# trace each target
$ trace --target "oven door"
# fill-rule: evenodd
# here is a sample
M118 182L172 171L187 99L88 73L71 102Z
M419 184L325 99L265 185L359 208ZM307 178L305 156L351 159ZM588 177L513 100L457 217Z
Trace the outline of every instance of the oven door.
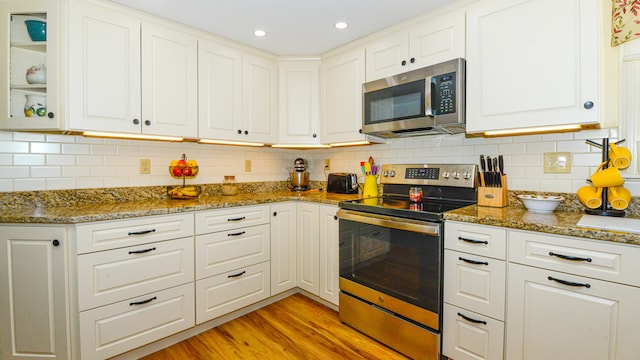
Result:
M365 298L355 293L360 289L371 289L376 292L388 295L394 299L411 304L410 307L427 312L434 321L423 322L418 319L413 320L435 329L439 328L437 319L441 308L441 289L443 242L441 238L442 224L415 220L404 219L341 209L338 213L339 221L339 254L341 290L357 297ZM397 313L402 312L385 306L394 303L387 301L377 305ZM399 313L409 319L413 317Z

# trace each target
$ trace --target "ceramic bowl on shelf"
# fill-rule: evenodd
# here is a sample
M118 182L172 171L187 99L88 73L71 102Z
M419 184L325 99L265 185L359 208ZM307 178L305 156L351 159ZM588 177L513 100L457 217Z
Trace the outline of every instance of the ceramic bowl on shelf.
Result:
M46 22L38 20L25 20L25 22L29 36L32 41L46 41Z
M523 203L526 208L530 211L540 213L552 213L564 199L564 197L558 196L536 195L518 195L518 197Z

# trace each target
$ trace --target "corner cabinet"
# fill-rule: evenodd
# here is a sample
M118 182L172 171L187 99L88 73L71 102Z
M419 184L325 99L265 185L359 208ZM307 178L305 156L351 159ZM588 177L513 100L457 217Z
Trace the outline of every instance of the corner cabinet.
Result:
M2 345L1 359L28 359L43 358L64 360L70 358L70 334L67 326L68 314L67 251L68 246L67 242L66 229L62 227L14 226L0 226L0 341Z
M514 129L561 125L576 125L610 127L617 124L618 59L616 50L609 46L610 4L599 0L569 0L565 1L543 0L489 0L479 2L468 8L467 15L467 133L495 130Z
M277 71L275 60L247 53L237 49L210 41L198 40L198 66L199 88L198 95L199 103L198 112L199 118L198 133L200 138L220 140L275 143L277 135Z
M433 18L414 26L407 31L401 31L378 40L366 47L366 82L398 74L460 57L464 58L465 50L465 12L461 10Z
M58 130L62 127L59 100L59 36L61 30L60 21L60 5L59 1L34 0L0 1L0 28L3 29L0 50L0 119L0 129L9 130ZM33 41L28 34L25 21L34 20L46 22L46 41ZM34 66L44 65L47 71L45 77L29 83L26 78L27 70ZM34 111L25 111L27 104L34 105Z
M317 144L321 141L319 125L319 70L320 62L316 60L298 60L296 61L282 61L278 63L279 83L279 135L278 140L280 144Z
M189 34L172 28L146 22L105 6L70 1L68 5L68 39L67 67L69 71L66 98L70 129L179 136L191 138L197 138L197 39Z
M321 71L321 141L326 144L365 140L365 136L362 132L362 85L365 81L365 52L363 48L349 51L322 60Z

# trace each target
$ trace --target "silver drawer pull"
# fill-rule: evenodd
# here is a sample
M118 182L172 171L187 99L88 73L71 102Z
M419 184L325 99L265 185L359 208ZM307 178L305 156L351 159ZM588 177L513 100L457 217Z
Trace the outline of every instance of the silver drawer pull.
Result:
M149 299L137 302L132 302L131 301L130 306L141 305L145 304L157 299L157 297L153 296L155 297L153 297Z
M572 256L560 254L552 253L554 252L548 252L549 256L553 256L558 257L562 259L573 261L581 261L592 262L592 259L590 258L585 258Z
M591 286L590 284L586 283L578 283L564 280L548 276L548 280L557 282L564 285L572 286L577 287L581 287L590 288Z
M149 229L151 230L146 230L134 232L130 232L129 231L128 236L140 235L143 235L155 232L157 230L155 229Z
M229 275L228 274L228 278L232 278L241 276L247 272L245 271L243 271L237 274Z

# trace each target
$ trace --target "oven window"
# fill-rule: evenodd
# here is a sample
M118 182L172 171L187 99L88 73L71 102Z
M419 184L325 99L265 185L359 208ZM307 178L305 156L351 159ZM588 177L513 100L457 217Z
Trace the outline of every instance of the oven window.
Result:
M364 98L365 124L372 124L395 120L412 118L424 116L425 112L425 79L420 80L379 90L365 93Z
M340 219L340 276L434 312L439 313L441 274L441 240L436 236L366 224Z

